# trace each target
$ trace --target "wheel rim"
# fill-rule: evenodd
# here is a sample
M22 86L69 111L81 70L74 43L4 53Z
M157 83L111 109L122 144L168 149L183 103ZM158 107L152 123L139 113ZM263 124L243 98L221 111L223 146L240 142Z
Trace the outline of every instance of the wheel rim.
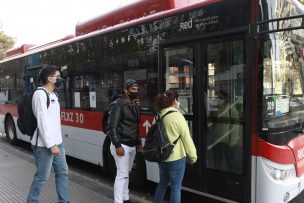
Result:
M15 139L14 138L14 128L11 120L8 121L7 132L10 139L11 140Z

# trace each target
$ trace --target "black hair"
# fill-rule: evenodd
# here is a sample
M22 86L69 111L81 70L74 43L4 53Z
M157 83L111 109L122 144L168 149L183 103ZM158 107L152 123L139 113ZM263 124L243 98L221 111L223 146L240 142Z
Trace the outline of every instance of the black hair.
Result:
M178 96L177 92L176 92L172 90L167 90L167 91L161 94L158 94L155 99L155 107L157 112L159 112L166 108L167 108L173 105L176 98L176 100L178 100Z
M44 86L46 83L47 85L48 77L52 76L57 72L55 71L59 71L60 73L60 69L57 67L53 65L47 65L43 67L40 73L39 78Z

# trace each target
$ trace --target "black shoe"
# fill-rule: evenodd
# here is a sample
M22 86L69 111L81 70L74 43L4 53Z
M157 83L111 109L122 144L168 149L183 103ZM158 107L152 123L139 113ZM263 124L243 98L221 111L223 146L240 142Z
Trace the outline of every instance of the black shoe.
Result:
M125 203L136 203L130 200L126 200L122 202Z

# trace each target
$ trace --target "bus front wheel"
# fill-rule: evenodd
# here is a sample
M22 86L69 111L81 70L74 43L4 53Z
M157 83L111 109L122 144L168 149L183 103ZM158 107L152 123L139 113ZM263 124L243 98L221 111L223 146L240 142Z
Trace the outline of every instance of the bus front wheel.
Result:
M16 129L15 124L12 117L10 116L9 115L5 121L5 128L6 136L10 143L13 144L17 144L17 140Z

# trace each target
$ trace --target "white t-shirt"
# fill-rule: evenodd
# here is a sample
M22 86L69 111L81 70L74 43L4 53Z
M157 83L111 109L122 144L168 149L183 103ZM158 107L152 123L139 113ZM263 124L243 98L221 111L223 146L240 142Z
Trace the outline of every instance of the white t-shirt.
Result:
M47 109L47 95L43 90L39 90L34 92L32 103L33 112L37 119L37 125L39 130L38 141L37 146L41 147L45 147L49 148L55 145L58 145L62 143L61 121L60 118L60 107L56 93L48 93L50 100L50 104ZM30 143L35 146L37 139L37 130L36 130Z

